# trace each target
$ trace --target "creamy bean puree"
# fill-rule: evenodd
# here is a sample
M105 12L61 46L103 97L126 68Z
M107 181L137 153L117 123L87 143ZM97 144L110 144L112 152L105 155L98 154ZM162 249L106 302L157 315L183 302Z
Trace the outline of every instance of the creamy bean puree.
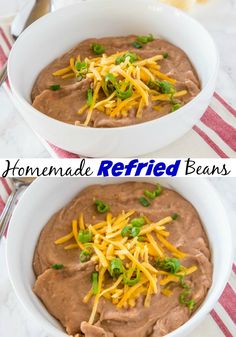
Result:
M197 75L188 57L183 50L164 40L155 38L150 34L145 36L108 37L97 39L93 38L85 40L52 62L42 70L36 80L32 89L32 103L35 108L48 116L63 122L71 124L95 127L117 127L140 123L155 119L174 112L194 98L200 92L200 83Z
M93 185L83 190L68 204L52 216L41 232L34 254L33 264L36 280L33 290L44 304L50 314L60 321L70 336L102 337L156 337L163 336L185 323L204 300L212 281L212 266L208 240L196 210L190 203L174 191L157 185L141 182L127 182L127 183L108 185Z

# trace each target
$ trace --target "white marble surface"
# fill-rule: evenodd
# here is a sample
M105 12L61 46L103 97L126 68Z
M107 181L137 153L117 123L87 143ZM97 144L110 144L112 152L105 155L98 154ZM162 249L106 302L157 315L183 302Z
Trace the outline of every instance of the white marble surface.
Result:
M191 14L199 20L211 33L215 41L220 52L221 64L217 85L217 91L230 103L236 107L236 57L236 0L208 0L208 4L196 7ZM6 100L9 100L5 92L0 88L0 111L1 115L0 132L0 157L48 157L49 155L44 147L23 120L11 103L6 105ZM18 10L26 0L0 0L0 17L5 14L12 14ZM54 3L59 6L63 3L70 3L75 0L54 0Z
M39 323L33 320L24 310L17 298L11 285L7 272L7 268L5 258L5 253L6 241L4 238L0 243L0 337L50 337L46 332L42 330ZM236 178L212 178L211 181L221 195L227 211L231 220L232 232L232 236L236 239L236 226L235 222L236 216L236 201L235 197L236 183ZM214 328L215 324L212 319L205 319L199 327L198 326L192 334L191 332L191 337L213 337L208 331L210 326ZM214 337L223 337L224 335L217 328ZM236 259L236 251L235 253L235 261ZM50 336L55 337L57 336Z

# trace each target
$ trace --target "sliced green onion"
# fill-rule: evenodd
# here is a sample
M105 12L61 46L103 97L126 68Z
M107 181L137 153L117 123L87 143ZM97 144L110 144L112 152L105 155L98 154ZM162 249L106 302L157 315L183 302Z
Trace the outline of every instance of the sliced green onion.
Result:
M142 43L138 42L139 41L134 41L133 43L132 41L132 46L138 49L141 49L143 47Z
M138 236L138 235L140 232L140 228L138 227L132 227L131 233L130 236L134 238L134 237Z
M51 91L56 91L61 89L61 86L59 84L55 84L50 86L49 85L49 89L53 90Z
M125 62L126 58L129 57L129 62L132 63L133 63L138 60L138 58L137 54L129 52L125 53L124 55L117 57L115 62L117 65L123 62Z
M180 269L181 263L180 265L180 261L176 258L166 258L163 260L158 259L155 264L155 267L158 269L169 272L173 274L177 273Z
M150 206L150 202L144 197L140 197L139 200L140 204L145 207L146 207Z
M93 101L93 91L90 87L87 91L87 105L90 106L92 105Z
M186 305L189 309L191 311L193 310L196 304L195 300L190 298L191 292L192 291L188 289L187 291L186 289L182 291L179 296L179 303L183 305Z
M85 75L87 74L88 70L88 64L85 62L76 61L75 65L75 69L78 71L78 75L77 73L76 76L78 80L82 80Z
M141 227L145 225L145 219L142 217L138 217L140 218L133 218L130 222L133 227Z
M150 199L155 199L156 197L155 191L153 192L151 192L147 190L145 190L144 193L144 195Z
M189 290L183 290L179 295L179 300L180 304L186 304L187 300L187 296L188 298L189 296L191 293L191 291Z
M127 236L128 237L133 237L133 238L137 236L140 232L140 227L143 226L143 223L146 223L142 221L145 219L141 220L143 218L136 218L130 221L132 226L125 226L121 231L122 238L123 237Z
M154 40L154 38L152 34L151 34L144 36L139 36L141 35L136 36L137 41L141 43L145 44Z
M93 43L91 46L92 51L97 55L100 55L104 53L105 51L105 47L103 45L99 44Z
M51 268L58 270L63 268L65 266L62 264L53 264L52 263Z
M176 91L173 85L169 82L165 80L161 81L158 81L159 88L161 92L161 93L166 94L174 94Z
M175 213L174 214L173 213L171 217L174 221L175 220L180 216L176 213Z
M125 60L124 56L120 56L116 58L115 63L117 65L125 61Z
M94 295L98 294L98 289L99 291L98 287L98 283L99 273L97 272L93 272L92 275L92 292Z
M75 64L75 69L79 71L79 72L86 71L87 71L88 67L88 64L85 62L76 61Z
M101 200L96 200L95 203L97 210L100 213L104 213L108 211L109 211L110 208L109 205Z
M178 275L179 279L179 284L182 288L186 289L190 289L190 288L185 281L184 276L182 275Z
M117 83L116 77L112 74L111 73L107 73L107 75L105 77L105 81L103 85L103 89L106 95L108 96L115 91Z
M117 277L124 272L124 267L122 262L119 258L115 258L111 260L110 268L109 271L112 277Z
M125 226L121 231L122 238L123 237L127 237L125 236L129 237L131 233L132 229L132 226Z
M192 299L188 301L187 305L190 311L191 312L192 312L196 304L196 301L193 299Z
M163 58L166 59L167 59L169 55L168 54L166 51L163 55Z
M122 100L124 100L132 96L133 92L132 86L130 83L128 87L126 90L121 90L118 88L116 88L116 91L117 97L121 99Z
M83 230L80 230L78 236L78 240L82 243L92 242L93 236L92 232L91 232L87 229Z
M81 251L80 254L80 262L84 263L85 262L89 261L91 257L91 253L87 250L85 249Z
M91 243L87 243L84 245L86 250L92 255L92 254L94 251L94 249Z
M140 281L141 275L140 277L140 273L139 269L136 273L136 277L134 278L129 278L125 275L128 274L130 270L127 270L126 274L125 272L124 275L123 280L124 284L129 285L127 286L132 286L136 284Z
M161 185L157 185L157 189L156 187L155 192L156 197L160 195L162 193L162 189Z
M179 103L174 103L172 106L172 112L176 111L177 110L183 106Z
M114 86L117 82L116 77L112 74L111 73L107 73L105 77L105 81L107 82L110 81Z
M144 195L148 198L152 200L154 199L161 194L162 190L162 187L159 185L157 185L156 189L152 192L153 191L146 190L144 191Z

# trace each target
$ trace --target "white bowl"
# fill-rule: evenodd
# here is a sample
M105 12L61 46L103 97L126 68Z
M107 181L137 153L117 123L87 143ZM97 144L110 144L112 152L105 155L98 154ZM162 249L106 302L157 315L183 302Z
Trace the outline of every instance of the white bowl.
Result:
M125 0L121 5L122 1L112 0L87 0L54 12L42 18L30 26L19 38L14 45L9 58L8 67L8 73L15 104L31 128L43 138L63 149L85 156L96 157L123 157L136 156L155 151L169 144L185 134L195 123L205 111L214 92L219 63L218 56L214 43L208 32L196 21L184 13L174 8L161 4L155 0ZM31 107L30 92L38 74L47 64L82 40L90 37L117 36L132 34L146 34L151 32L155 36L160 36L181 48L186 52L195 67L201 82L202 90L191 102L174 113L170 114L158 119L136 125L114 128L88 128L66 124L51 118Z
M30 315L49 333L56 337L68 337L58 322L51 316L32 290L35 279L32 267L32 263L33 255L40 232L51 216L68 202L80 191L89 185L100 183L104 184L124 182L128 178L85 178L39 178L30 186L20 200L15 210L11 220L7 240L7 261L10 279L17 295L23 305ZM131 179L132 180L154 182L158 181L165 186L170 187L178 192L195 206L200 216L208 236L212 252L213 270L213 283L204 302L194 315L185 324L169 334L168 337L182 337L193 329L213 307L221 294L225 286L231 270L232 262L232 244L230 228L224 208L218 195L210 183L205 179L200 178L196 179L190 178L166 178L156 179L152 178L140 179Z

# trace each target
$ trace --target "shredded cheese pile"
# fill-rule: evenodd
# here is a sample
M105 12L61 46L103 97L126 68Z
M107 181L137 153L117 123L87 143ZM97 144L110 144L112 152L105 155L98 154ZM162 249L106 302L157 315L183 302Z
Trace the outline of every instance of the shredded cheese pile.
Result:
M93 111L96 109L113 118L118 117L127 117L131 109L135 109L137 118L142 118L142 113L143 109L151 104L156 103L153 107L154 110L159 110L161 106L160 102L168 102L173 103L176 98L183 96L187 94L187 90L176 91L169 93L163 93L158 86L155 88L149 86L150 81L154 82L159 81L164 81L170 84L174 87L176 80L168 76L160 71L160 65L157 63L165 57L162 55L156 55L150 58L144 59L134 53L125 51L118 52L110 56L104 55L94 58L85 58L82 62L79 54L77 59L71 58L68 67L60 69L53 73L54 76L59 76L64 79L69 78L76 78L81 81L84 78L89 78L92 82L91 87L93 90L91 102L84 105L78 112L79 116L84 113L86 117L83 125L88 126L92 116ZM113 75L121 93L125 93L127 97L120 97L116 90L107 90L107 77L109 74ZM135 60L131 58L135 54ZM119 62L116 61L120 58Z
M156 222L152 222L144 215L145 223L140 229L139 237L143 238L142 242L138 240L138 237L123 237L121 234L122 229L131 223L131 217L135 215L135 210L131 210L127 212L122 211L118 216L114 216L110 213L107 213L106 220L99 222L94 225L89 224L85 224L83 214L81 213L78 220L72 220L72 231L67 235L55 241L55 245L66 244L63 249L67 250L76 248L82 250L86 249L86 244L81 243L78 239L79 230L88 230L93 234L93 238L89 244L92 248L91 260L95 261L98 274L98 291L94 299L92 312L88 323L93 324L100 298L103 297L110 301L119 308L134 307L138 298L142 295L145 296L144 306L149 307L152 295L160 292L168 297L173 293L165 286L170 282L180 282L180 276L188 275L197 270L196 265L186 269L182 264L177 274L172 274L167 271L159 270L153 266L153 260L157 258L161 260L167 257L174 257L181 259L188 255L181 251L167 240L170 233L166 229L166 225L171 225L174 219L170 216L164 218ZM133 285L128 285L123 282L123 275L119 275L116 279L111 279L110 272L111 261L115 258L119 258L128 272L127 275L130 279L136 275L140 275L138 282ZM84 303L88 303L91 299L93 295L93 289L91 289L84 299ZM111 282L107 283L107 279L106 274ZM75 242L67 244L71 240Z

